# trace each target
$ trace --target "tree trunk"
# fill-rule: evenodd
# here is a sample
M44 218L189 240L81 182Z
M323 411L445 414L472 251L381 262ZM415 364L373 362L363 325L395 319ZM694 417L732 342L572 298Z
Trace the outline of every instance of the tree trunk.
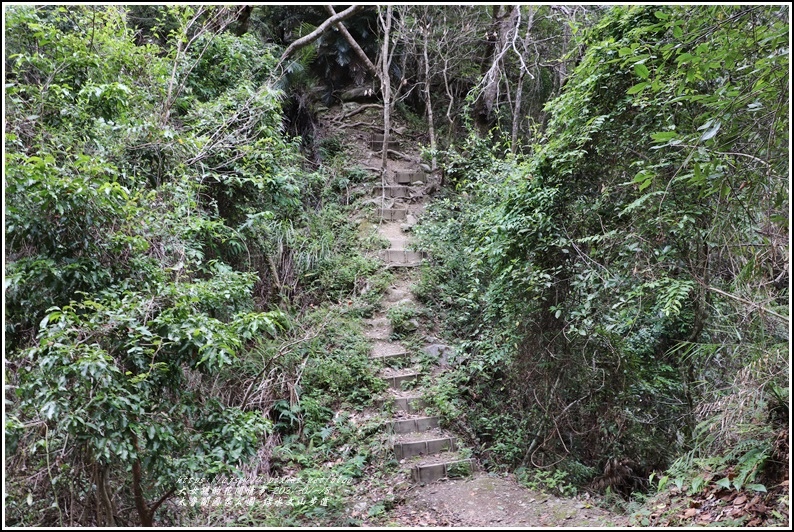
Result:
M521 121L521 109L523 86L524 78L527 72L527 67L523 60L521 60L522 67L519 74L518 84L516 94L516 99L513 112L513 117L511 137L511 151L514 155L517 151L518 137ZM533 24L534 16L536 9L529 5L527 28L523 44L523 51L527 50L530 41L531 31Z
M239 37L243 36L248 31L250 23L250 17L254 6L246 5L248 6L243 6L239 13L237 23L237 27L235 31L236 36Z
M481 136L486 136L494 122L495 110L498 104L498 94L501 75L500 64L509 47L514 36L515 22L518 18L520 6L515 5L509 13L504 12L504 6L494 6L492 30L489 35L487 50L491 57L490 68L484 69L489 59L485 58L483 65L484 76L482 81L484 88L475 106L475 123Z
M435 171L437 166L436 147L436 142L434 124L434 119L431 96L430 83L430 71L428 55L428 41L429 27L428 29L429 20L425 20L423 30L423 53L425 76L425 95L428 124L428 128L430 140L430 148L432 155L431 170Z
M158 500L150 506L147 504L143 490L143 483L140 459L136 458L132 464L133 482L133 491L135 506L139 516L141 526L146 527L153 527L153 517L158 508L169 498L176 492L176 487L172 487ZM133 433L132 436L132 442L136 453L140 453L137 436Z
M100 511L102 521L97 524L104 527L115 527L115 514L109 487L107 475L108 466L96 464L96 480L98 500Z
M390 130L391 112L391 90L389 68L389 52L390 36L392 13L392 6L388 5L386 11L386 17L385 22L381 16L381 20L384 28L381 69L381 89L384 100L384 123L383 146L381 162L381 169L382 175L385 179L388 155L388 147Z

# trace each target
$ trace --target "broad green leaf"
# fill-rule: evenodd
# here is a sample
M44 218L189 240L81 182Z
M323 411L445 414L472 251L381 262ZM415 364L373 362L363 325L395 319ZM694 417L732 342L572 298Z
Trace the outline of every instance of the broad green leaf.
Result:
M721 122L718 120L714 120L710 128L705 131L699 140L704 141L709 140L715 136L719 130L721 126Z
M648 82L641 82L631 87L627 90L627 94L631 95L639 93L646 88L649 84Z
M731 484L730 480L726 477L721 479L716 482L717 485L726 489L730 489Z
M660 142L664 142L674 138L677 136L677 133L673 131L669 131L665 132L659 132L650 134L654 141Z
M636 75L642 79L647 79L649 76L649 70L644 64L638 63L634 65L634 70Z
M758 492L767 492L767 491L766 487L762 484L750 484L746 486L747 488Z

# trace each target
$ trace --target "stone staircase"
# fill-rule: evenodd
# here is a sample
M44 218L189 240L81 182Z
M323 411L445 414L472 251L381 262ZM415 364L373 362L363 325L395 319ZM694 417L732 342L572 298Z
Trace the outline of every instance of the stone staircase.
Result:
M467 476L473 471L474 462L461 454L457 438L442 428L438 416L427 415L420 387L425 377L420 366L414 364L414 357L398 342L391 339L391 327L386 315L387 310L398 301L384 301L384 310L365 322L367 328L365 334L374 342L370 360L379 367L380 375L386 382L389 389L387 395L380 400L381 408L393 417L385 425L395 457L415 483L432 483L441 479ZM383 201L374 213L379 233L390 241L390 247L380 251L379 256L388 268L410 268L418 266L427 258L425 253L408 249L411 238L410 232L423 205L422 186L428 181L423 169L400 169L389 170L383 183L372 188L372 197ZM383 137L374 135L370 138L370 149L382 149Z

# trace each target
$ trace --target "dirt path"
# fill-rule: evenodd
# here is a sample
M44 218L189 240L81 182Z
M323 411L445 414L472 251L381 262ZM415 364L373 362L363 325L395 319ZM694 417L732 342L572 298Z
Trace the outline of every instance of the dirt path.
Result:
M393 511L392 523L401 526L437 526L494 527L613 527L628 526L626 518L595 507L588 501L556 497L530 490L520 485L510 478L482 472L466 479L452 480L413 488L403 504Z

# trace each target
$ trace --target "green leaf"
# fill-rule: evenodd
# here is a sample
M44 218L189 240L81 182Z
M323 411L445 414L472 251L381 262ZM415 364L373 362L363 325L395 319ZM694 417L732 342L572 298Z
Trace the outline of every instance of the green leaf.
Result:
M649 75L649 70L644 64L638 63L634 65L634 70L637 76L641 78L642 79L648 79Z
M729 478L726 477L721 479L716 482L717 485L726 489L730 489L731 483Z
M705 484L705 479L701 476L696 476L692 481L689 493L692 494L699 492Z
M631 95L639 93L645 89L649 84L648 82L642 82L635 85L634 85L627 90L627 94Z
M668 20L669 16L668 14L663 12L664 11L656 11L654 14L657 19L662 20Z
M700 141L704 141L708 140L712 138L716 135L719 130L721 126L721 122L718 120L708 121L707 124L698 129L702 129L706 127L710 127L703 134L700 139Z
M767 492L767 490L765 486L761 484L750 484L745 487L754 491L761 492Z
M632 181L639 185L639 190L641 191L650 186L655 176L653 172L643 169L635 175Z
M669 131L663 132L652 133L651 136L654 141L661 142L665 142L676 137L677 133L673 131Z

